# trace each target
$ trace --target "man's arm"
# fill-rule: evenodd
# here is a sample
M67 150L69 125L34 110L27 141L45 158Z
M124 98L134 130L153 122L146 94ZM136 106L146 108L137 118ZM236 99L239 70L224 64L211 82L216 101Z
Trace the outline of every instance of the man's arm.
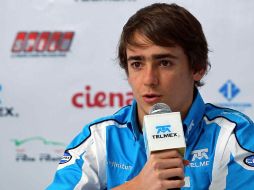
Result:
M93 190L104 189L106 185L106 173L104 169L106 167L105 156L106 155L104 146L105 144L104 139L102 139L103 135L98 135L98 133L103 133L103 128L100 130L94 130L95 126L86 126L82 132L74 139L68 147L59 165L53 181L47 188L47 190L54 190L59 189L63 190L76 189L86 189Z
M228 174L226 178L226 189L230 189L241 190L241 189L250 190L254 189L254 137L253 139L254 131L254 126L251 120L247 122L242 122L237 125L234 131L230 137L226 149L230 150L229 164L224 168L227 170Z
M219 189L242 190L240 189L249 190L254 189L254 166L252 163L254 159L254 140L253 136L254 132L254 126L252 121L242 114L237 112L237 116L236 114L226 115L230 118L223 117L220 123L221 127L220 133L218 137L217 144L215 151L213 167L212 172L212 180L209 189Z

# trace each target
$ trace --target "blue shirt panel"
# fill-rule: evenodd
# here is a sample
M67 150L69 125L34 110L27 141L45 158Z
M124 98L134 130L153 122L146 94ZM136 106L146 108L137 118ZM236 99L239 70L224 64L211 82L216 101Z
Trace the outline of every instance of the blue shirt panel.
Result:
M136 112L136 105L134 101L134 105L131 108L129 107L125 109L129 109L129 112L122 112L120 109L120 112L124 113L126 120L123 120L127 123L121 126L111 126L107 127L106 136L107 168L107 175L108 183L107 185L109 189L113 188L126 182L130 180L139 174L145 164L147 160L143 136L140 132L138 128ZM118 121L123 121L122 119L118 117Z

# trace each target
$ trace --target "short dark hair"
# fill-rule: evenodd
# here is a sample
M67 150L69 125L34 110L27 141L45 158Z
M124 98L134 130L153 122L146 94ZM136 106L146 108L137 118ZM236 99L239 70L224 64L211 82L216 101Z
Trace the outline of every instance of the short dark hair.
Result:
M123 28L119 43L118 52L118 58L120 62L120 66L124 69L128 76L128 70L126 50L128 45L138 46L137 42L135 42L134 34L137 33L143 35L156 45L167 47L172 47L178 45L182 47L186 55L187 55L190 67L196 72L204 69L206 73L210 64L208 61L208 45L200 23L191 13L184 8L176 4L156 3L149 6L143 8L138 11L132 16L129 19ZM195 86L201 86L203 85L200 81L196 81Z

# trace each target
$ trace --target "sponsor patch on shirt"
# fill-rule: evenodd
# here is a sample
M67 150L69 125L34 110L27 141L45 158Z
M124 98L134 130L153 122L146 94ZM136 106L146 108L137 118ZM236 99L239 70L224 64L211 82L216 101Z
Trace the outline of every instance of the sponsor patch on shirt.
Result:
M205 149L194 150L191 152L192 158L190 163L190 167L196 168L209 166L209 161L210 163L208 153L209 152L208 148L203 148Z
M250 156L245 157L244 162L245 164L251 167L254 167L254 155L250 155Z
M59 163L59 164L63 164L66 163L70 161L72 157L70 153L66 152L64 152L64 154L61 159Z
M131 170L132 168L133 167L127 164L119 163L118 163L114 161L108 161L108 164L110 167L117 168L124 170Z

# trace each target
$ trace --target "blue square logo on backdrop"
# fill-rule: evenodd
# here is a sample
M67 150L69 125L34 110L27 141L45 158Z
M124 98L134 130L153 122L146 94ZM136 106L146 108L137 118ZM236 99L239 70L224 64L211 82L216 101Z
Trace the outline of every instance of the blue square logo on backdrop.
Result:
M243 99L243 97L239 97L239 101L235 101L235 97L236 97L242 93L239 92L245 91L245 89L244 87L240 88L231 80L230 79L223 83L221 87L218 88L217 92L221 94L227 101L223 102L219 102L215 103L217 105L221 107L224 107L233 109L247 114L248 109L252 109L252 103L247 101L242 101Z
M228 80L227 82L223 84L223 85L219 90L220 93L229 101L230 101L234 98L239 94L240 90L231 80Z

